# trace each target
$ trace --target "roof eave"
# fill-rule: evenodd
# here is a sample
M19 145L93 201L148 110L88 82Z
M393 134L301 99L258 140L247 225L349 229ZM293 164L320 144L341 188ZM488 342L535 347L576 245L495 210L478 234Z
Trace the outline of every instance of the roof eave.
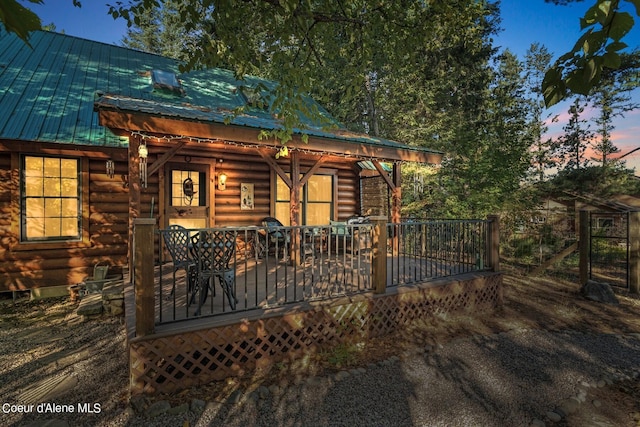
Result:
M261 129L230 124L186 120L174 117L167 117L147 113L126 111L102 107L97 107L99 123L117 133L121 130L129 132L145 132L159 134L225 141L274 147L283 145L274 138L260 138ZM320 154L332 154L363 159L373 159L387 161L415 162L429 164L440 164L442 157L442 153L407 146L403 147L391 147L350 140L346 138L339 138L335 139L309 135L307 142L302 141L302 135L294 134L292 140L286 144L290 147Z

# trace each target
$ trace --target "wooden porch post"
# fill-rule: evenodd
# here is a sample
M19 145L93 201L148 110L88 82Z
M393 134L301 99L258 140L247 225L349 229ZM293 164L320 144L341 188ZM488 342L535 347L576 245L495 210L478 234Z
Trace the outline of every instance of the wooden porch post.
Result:
M293 228L299 226L300 208L300 196L301 188L300 171L299 156L297 151L292 151L290 154L290 177L291 181L290 194L290 224ZM299 265L301 260L300 251L300 236L299 229L294 228L291 233L290 258L292 265Z
M392 189L392 203L391 222L398 225L401 221L401 208L402 204L401 183L401 163L394 163L393 168L393 182L394 186Z
M489 222L489 228L487 244L488 267L490 267L492 271L500 271L500 219L499 215L488 215L487 219Z
M387 217L383 216L373 216L369 218L373 225L373 231L372 248L373 252L372 269L373 292L377 294L383 294L386 292L387 280Z
M141 188L138 158L138 150L140 143L140 136L136 135L129 138L128 151L128 183L129 205L129 242L128 246L129 262L129 269L130 275L134 270L133 261L134 257L133 240L134 220L140 216L140 196Z
M154 309L155 305L154 296L154 229L156 220L152 218L137 218L133 220L134 234L134 270L135 314L136 336L143 336L154 333L155 315Z
M390 178L382 166L378 161L372 160L372 163L391 191L391 199L392 204L391 209L391 222L395 224L400 224L401 220L401 166L398 162L393 165L392 175ZM398 246L398 242L399 242L397 233L399 227L395 227L392 237L392 248L393 256L397 256Z
M628 233L629 243L629 288L631 293L636 294L640 294L640 211L629 212L629 229Z
M590 230L589 211L585 210L580 210L579 213L579 282L580 286L584 286L588 280L589 276L589 259L590 237Z

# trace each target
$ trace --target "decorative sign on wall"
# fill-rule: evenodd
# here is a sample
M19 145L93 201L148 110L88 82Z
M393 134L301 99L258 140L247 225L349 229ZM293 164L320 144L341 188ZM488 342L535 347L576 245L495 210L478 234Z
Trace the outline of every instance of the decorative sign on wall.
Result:
M254 210L254 184L245 183L241 183L241 201L240 199L241 210Z

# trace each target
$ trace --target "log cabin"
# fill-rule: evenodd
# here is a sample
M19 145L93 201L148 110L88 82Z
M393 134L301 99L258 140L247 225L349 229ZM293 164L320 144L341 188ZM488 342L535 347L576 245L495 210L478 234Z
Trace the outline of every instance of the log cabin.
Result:
M258 84L273 84L249 77L239 82L229 70L207 69L180 74L177 60L52 32L40 31L32 33L28 45L12 34L0 32L0 292L69 286L83 280L97 263L105 263L116 269L128 265L133 218L154 217L161 228L176 223L189 227L237 226L258 225L265 216L277 217L284 225L328 224L330 220L343 220L355 214L378 214L369 204L363 213L361 179L377 175L389 188L392 221L400 220L401 179L400 166L402 162L440 163L441 152L348 131L311 100L323 120L305 118L287 146L289 156L276 156L282 146L276 139L262 137L263 132L281 128L280 120L268 111L248 106ZM233 113L240 107L246 107L241 114Z

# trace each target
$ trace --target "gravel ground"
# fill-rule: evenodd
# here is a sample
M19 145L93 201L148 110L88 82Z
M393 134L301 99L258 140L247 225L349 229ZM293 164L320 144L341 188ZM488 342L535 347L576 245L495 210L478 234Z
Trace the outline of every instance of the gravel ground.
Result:
M188 405L194 402L188 392L173 398L173 410L181 413L148 418L148 413L136 414L128 403L124 326L120 317L83 322L69 312L69 304L47 305L43 303L30 310L31 315L21 319L4 313L0 325L0 401L5 409L0 414L0 425L39 426L57 419L62 426L348 426L527 426L535 419L545 420L547 412L557 407L559 402L578 394L580 387L592 385L621 373L632 373L640 364L640 334L601 334L519 329L485 336L476 335L412 349L382 362L321 377L301 379L285 387L252 385L245 389L229 382L227 389L200 402L201 408L195 411L180 406L180 399ZM73 406L75 413L37 413L39 402ZM8 404L35 405L32 413L20 413ZM78 403L89 403L93 413L78 413ZM154 407L168 404L156 398Z

